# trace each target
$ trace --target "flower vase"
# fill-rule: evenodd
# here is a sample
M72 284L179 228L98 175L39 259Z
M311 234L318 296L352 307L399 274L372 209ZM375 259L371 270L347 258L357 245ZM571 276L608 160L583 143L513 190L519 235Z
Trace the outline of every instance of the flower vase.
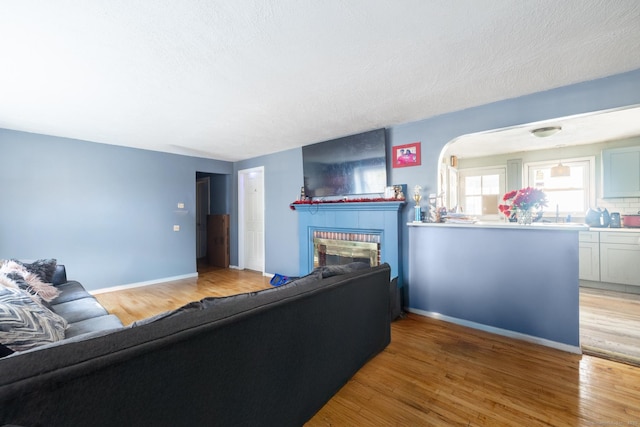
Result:
M517 219L517 223L520 225L528 225L532 224L534 216L534 212L533 209L517 209L517 213L516 215Z

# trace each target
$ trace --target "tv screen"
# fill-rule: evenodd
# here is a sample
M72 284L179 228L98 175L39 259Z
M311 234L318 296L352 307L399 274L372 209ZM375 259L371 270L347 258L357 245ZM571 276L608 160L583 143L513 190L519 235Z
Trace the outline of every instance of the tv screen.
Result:
M323 197L377 194L382 195L387 184L386 169L386 142L385 129L380 129L314 144L302 147L305 196L310 197Z

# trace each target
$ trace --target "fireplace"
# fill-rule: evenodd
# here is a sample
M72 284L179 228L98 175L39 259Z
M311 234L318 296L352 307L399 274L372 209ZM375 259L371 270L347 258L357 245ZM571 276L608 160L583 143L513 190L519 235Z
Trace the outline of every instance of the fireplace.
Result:
M375 267L380 264L380 234L357 233L353 233L334 231L325 231L315 230L313 233L313 245L314 249L313 254L314 261L313 266L315 267L331 265L341 265L353 262L363 262Z
M299 271L300 276L307 274L320 264L320 258L326 257L327 262L347 263L352 259L373 261L377 263L388 263L391 267L391 278L398 277L399 286L402 286L401 241L401 212L404 202L348 202L344 203L291 204L291 208L298 212L299 248L300 248ZM316 239L327 239L331 241L319 243L325 246L343 245L348 248L322 250L316 255ZM359 252L351 253L353 245L357 247ZM362 245L362 243L372 243L373 245Z

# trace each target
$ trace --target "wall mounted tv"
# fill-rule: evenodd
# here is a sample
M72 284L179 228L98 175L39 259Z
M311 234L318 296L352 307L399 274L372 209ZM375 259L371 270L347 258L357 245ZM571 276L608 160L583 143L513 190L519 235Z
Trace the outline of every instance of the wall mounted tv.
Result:
M362 196L371 194L382 195L387 184L386 161L386 139L385 128L318 143L302 147L305 196L312 197L351 196L355 195Z

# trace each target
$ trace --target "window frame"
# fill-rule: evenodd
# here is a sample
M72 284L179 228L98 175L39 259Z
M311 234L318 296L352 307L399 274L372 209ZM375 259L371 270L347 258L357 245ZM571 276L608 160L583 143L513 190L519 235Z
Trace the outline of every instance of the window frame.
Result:
M528 186L535 187L535 178L533 177L534 169L546 168L555 166L561 163L566 166L578 165L579 164L586 165L585 172L588 176L582 181L585 187L586 200L584 200L584 208L582 212L566 211L557 211L558 217L563 218L570 214L573 216L584 216L589 207L594 206L596 201L596 176L595 172L596 156L585 156L587 157L564 158L560 158L541 161L537 161L527 162L523 164L524 172L524 187ZM544 210L543 216L547 218L551 217L556 218L556 210L555 206L547 206Z
M506 176L507 170L506 165L495 165L493 166L479 167L462 169L458 169L458 195L459 203L462 204L464 212L464 205L463 201L466 201L466 178L469 176L499 175L498 204L501 203L502 198L506 191ZM474 215L478 220L489 221L498 221L504 217L499 211L495 214L485 215Z

